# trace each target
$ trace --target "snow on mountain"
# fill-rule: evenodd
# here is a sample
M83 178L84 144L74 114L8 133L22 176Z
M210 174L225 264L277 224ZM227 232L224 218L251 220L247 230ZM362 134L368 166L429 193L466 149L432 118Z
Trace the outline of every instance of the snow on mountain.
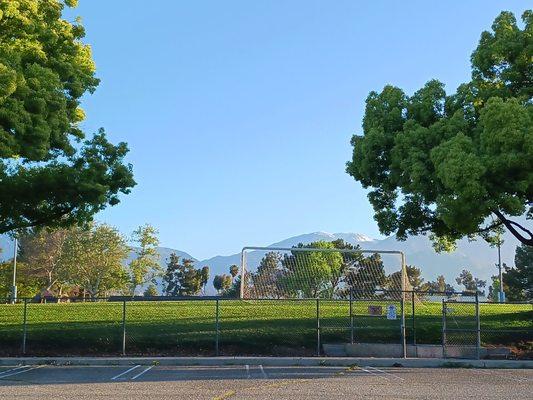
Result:
M292 247L297 245L300 243L306 244L318 241L325 241L329 242L340 239L352 244L360 244L368 242L372 242L375 241L366 235L355 233L331 233L320 231L306 234L298 235L270 245L269 247Z

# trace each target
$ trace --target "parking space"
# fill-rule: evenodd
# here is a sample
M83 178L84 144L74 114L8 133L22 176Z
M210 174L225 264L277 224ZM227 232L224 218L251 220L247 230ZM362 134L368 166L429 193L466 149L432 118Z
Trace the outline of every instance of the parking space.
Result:
M4 367L0 372L0 385L19 384L23 383L40 384L87 383L136 381L159 382L197 380L237 380L302 379L325 378L333 376L341 376L348 370L343 367L268 367L260 365L212 366L191 366L187 367L147 365L117 366L41 366L24 366Z
M369 366L339 367L270 367L261 365L195 366L186 367L150 365L110 366L16 366L0 368L0 398L34 399L47 398L61 398L94 399L106 398L143 399L175 398L208 399L277 399L340 398L363 396L370 398L458 398L468 393L477 398L508 398L511 390L513 399L530 399L533 391L533 370L436 369L378 368ZM180 392L182 396L172 397Z

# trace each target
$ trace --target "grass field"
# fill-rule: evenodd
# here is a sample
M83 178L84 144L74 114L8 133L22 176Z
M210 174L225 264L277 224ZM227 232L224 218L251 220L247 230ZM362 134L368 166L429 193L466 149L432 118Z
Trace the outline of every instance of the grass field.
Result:
M219 304L219 342L220 354L235 355L311 355L315 353L317 341L317 305L315 300L281 301L255 301L221 300ZM123 324L123 302L87 302L83 303L38 304L28 303L26 351L27 355L62 355L119 354L122 348ZM216 304L214 300L182 301L126 302L126 353L133 355L147 354L170 355L213 355L215 351L216 329ZM533 304L480 304L482 344L491 345L510 345L533 340ZM359 342L378 342L401 343L400 319L387 320L385 316L369 316L368 305L385 307L394 301L354 301L352 310L355 340ZM407 342L440 344L442 327L442 303L438 302L415 303L415 331L413 325L411 304L406 304L406 328ZM345 343L350 341L350 302L321 300L319 306L321 343ZM0 309L0 348L3 355L20 355L22 340L24 305L1 304ZM456 303L449 307L447 321L449 329L476 329L474 304ZM475 344L475 334L468 332L457 332L459 339L465 342L456 344ZM395 304L400 310L400 302Z

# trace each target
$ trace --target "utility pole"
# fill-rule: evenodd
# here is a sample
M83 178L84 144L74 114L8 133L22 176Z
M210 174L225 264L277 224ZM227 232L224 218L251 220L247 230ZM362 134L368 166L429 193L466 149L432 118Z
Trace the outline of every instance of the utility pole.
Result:
M14 238L13 259L13 271L12 290L11 294L12 298L12 302L14 305L15 301L16 303L17 297L16 274L17 266L18 241L16 235Z

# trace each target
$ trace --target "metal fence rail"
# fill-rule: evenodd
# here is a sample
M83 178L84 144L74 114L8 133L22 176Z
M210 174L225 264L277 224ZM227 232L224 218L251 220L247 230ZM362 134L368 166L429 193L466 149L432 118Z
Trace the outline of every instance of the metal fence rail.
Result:
M503 304L480 302L478 297L466 294L377 291L370 296L354 292L346 299L276 299L243 300L224 298L129 298L73 299L36 303L29 299L19 299L13 304L7 299L0 304L0 354L4 356L31 355L35 356L62 355L253 355L301 356L323 355L325 344L374 343L402 345L405 355L407 346L428 344L442 346L444 356L453 357L456 346L471 346L474 350L474 357L482 357L481 350L487 347L515 346L528 348L533 342L533 303Z

